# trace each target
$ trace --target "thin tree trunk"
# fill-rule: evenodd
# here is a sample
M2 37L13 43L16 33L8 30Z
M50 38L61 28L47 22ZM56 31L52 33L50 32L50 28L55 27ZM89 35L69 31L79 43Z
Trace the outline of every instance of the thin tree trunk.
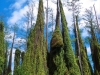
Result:
M11 73L11 69L12 61L12 52L14 44L15 37L15 33L14 31L13 42L11 48L11 50L9 59L8 68L8 74Z
M60 11L59 4L59 0L57 0L57 12L56 21L56 25L59 25L60 28Z
M48 0L47 0L47 4L46 13L46 48L48 51Z
M93 5L94 10L97 23L99 29L99 25L97 16L95 8L95 5Z
M78 55L77 53L78 57L79 60L78 61L81 73L81 75L83 75L83 72L81 59L81 54L80 47L78 34L76 23L75 21L75 17L74 10L73 11L73 18L74 26L76 37L77 46L78 50Z

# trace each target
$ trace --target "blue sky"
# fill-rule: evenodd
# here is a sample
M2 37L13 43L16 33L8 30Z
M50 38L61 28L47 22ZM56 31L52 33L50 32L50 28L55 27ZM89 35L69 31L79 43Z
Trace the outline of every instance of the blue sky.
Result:
M4 17L5 25L12 27L10 26L13 26L16 22L19 28L18 32L17 30L17 35L15 41L16 46L18 44L20 43L17 41L25 42L25 39L23 39L24 37L22 35L23 32L23 35L26 30L25 20L24 22L23 20L24 16L28 10L28 6L26 5L26 1L28 0L0 0L0 16L3 15ZM85 9L85 8L89 8L90 6L94 7L93 6L94 3L96 8L97 14L100 18L100 0L80 0L80 2L84 4L82 4L81 15L84 13ZM64 9L67 21L68 21L69 28L70 28L72 24L71 19L72 17L71 12L68 11L67 7L64 7ZM56 5L52 2L57 0L49 0L49 7L53 9L53 13L54 17L55 20L56 12ZM39 0L33 0L34 4L35 2L34 13L34 18L35 18L33 22L34 23L35 23L37 15L38 3ZM13 36L13 32L11 29L10 33L5 36L6 38L10 36ZM87 34L86 29L83 34L82 32L82 36L84 37L88 36L88 32ZM87 51L89 55L91 54L89 46L87 49L88 49ZM81 22L84 24L80 26L80 28L84 28L85 25L83 21ZM6 39L10 42L12 42L12 38L10 38ZM44 7L46 7L46 0L42 0L44 1L43 4L44 2ZM52 31L52 29L50 26L49 31ZM65 0L62 0L62 2L65 2ZM15 52L15 48L13 51L13 53ZM13 61L14 59L14 54L13 55ZM49 17L50 19L50 14ZM23 48L22 50L24 50ZM24 31L21 31L22 30Z
M9 13L7 8L11 5L9 4L14 3L10 0L11 1L7 0L9 1L4 0L0 0L0 15L5 15L3 16L8 17L10 14L10 10Z

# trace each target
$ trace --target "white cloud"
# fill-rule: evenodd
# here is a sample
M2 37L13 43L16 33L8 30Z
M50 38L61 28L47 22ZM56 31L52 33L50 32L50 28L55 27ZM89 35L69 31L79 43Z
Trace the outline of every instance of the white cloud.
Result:
M49 31L47 32L51 32L55 30L55 25L52 26L48 28Z
M91 51L90 47L87 47L87 52L89 57L91 55Z
M9 7L12 9L14 8L15 9L21 9L21 8L23 5L27 0L17 0L14 4Z
M14 24L19 22L21 20L23 20L21 19L25 16L24 15L28 9L28 7L26 5L25 7L19 10L14 11L12 14L12 15L8 20L8 24L14 25Z
M28 5L23 6L25 7L19 8L19 5L18 8L20 9L16 10L18 9L14 10L13 12L10 17L9 17L7 22L9 26L10 24L11 26L15 24L16 22L19 28L24 28L24 30L26 30L25 27L26 28L24 19L22 18L25 18L25 13L26 15L27 11L29 11ZM35 7L32 8L34 8L33 12L34 14L34 18L35 18L33 22L35 23L37 16L38 9L37 11L38 7L38 1L34 1L35 3ZM26 2L22 0L23 1L19 1L19 4ZM17 1L16 3L18 3ZM17 6L15 7L17 8ZM14 6L15 6L15 5L14 4Z
M5 35L5 40L9 41L7 42L12 42L12 39L14 35L14 32L11 32Z
M17 46L21 46L22 44L26 43L26 40L21 38L22 37L19 37L15 39L15 43Z
M15 3L14 3L13 7L17 9L14 11L13 12L11 16L10 18L9 16L8 23L10 25L12 25L16 23L20 26L17 27L24 28L25 31L27 27L26 26L24 22L23 24L21 23L23 19L26 12L27 10L28 12L28 7L26 4L23 8L22 6L25 2L27 0L19 0ZM80 0L80 2L84 4L82 4L81 14L83 14L85 10L85 8L90 8L88 7L92 6L92 8L94 3L96 8L97 14L100 14L100 8L99 10L100 4L99 5L100 1L100 0L94 1L90 0L84 1L86 0ZM64 6L64 10L67 22L68 22L68 26L71 26L72 24L72 18L71 20L72 16L72 13L68 11L68 8ZM56 16L56 4L51 1L53 0L49 0L49 7L53 9L53 10L54 20ZM34 12L34 16L35 18L34 23L36 21L38 10L38 5L39 1L37 0L33 0L35 3ZM87 32L85 31L82 35L83 37L88 36ZM46 0L42 0L44 1L44 7L46 7ZM86 25L84 23L82 26L79 27L82 28ZM52 29L52 27L47 30L51 31ZM53 30L54 28L56 26L53 26ZM18 43L17 41L16 43Z
M23 19L24 15L26 12L27 10L28 12L28 7L26 6L25 5L22 9L21 6L27 1L25 0L19 0L15 2L12 7L19 9L20 10L15 10L12 14L12 15L8 20L8 24L12 24L17 23L21 20ZM80 14L83 14L85 10L85 8L90 8L88 7L93 6L94 3L97 11L97 14L100 14L100 8L99 10L100 4L99 5L100 1L99 0L95 1L90 0L84 1L86 0L82 0L79 2L83 3L82 6L82 11L81 9L82 13ZM67 7L64 7L65 14L67 19L68 25L71 25L71 15L72 17L71 12L68 11ZM49 7L53 9L54 19L56 16L56 4L52 2L54 1L50 0L49 1ZM36 6L34 10L34 14L36 19L37 13L38 9L37 11L38 5L38 1L36 1L32 0L35 2ZM46 7L46 0L42 0L44 1L44 7Z

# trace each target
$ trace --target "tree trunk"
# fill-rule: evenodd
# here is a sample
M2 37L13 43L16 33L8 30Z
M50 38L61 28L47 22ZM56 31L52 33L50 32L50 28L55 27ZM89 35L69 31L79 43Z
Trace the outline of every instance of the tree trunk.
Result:
M15 36L15 31L14 33L13 40L10 53L8 66L8 74L11 73L11 69L12 61L12 52L14 44Z
M48 51L48 0L47 0L47 4L46 13L46 48Z

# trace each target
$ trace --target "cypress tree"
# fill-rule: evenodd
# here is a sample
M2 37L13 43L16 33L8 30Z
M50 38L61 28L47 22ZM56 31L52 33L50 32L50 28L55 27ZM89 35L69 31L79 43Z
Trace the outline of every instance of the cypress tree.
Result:
M61 0L60 1L60 7L61 17L62 27L62 31L64 46L64 53L65 53L64 57L66 64L67 69L68 68L69 75L81 75L78 65L77 65L74 53L72 49L70 38L68 31L67 23L64 13L62 5Z
M8 60L7 62L8 54L8 49L7 51L8 47L8 42L6 40L5 46L5 50L6 50L4 55L5 55L4 65L3 74L3 75L7 75L7 66L8 68L7 64Z
M83 71L82 72L83 72L83 75L91 75L91 70L90 70L89 63L88 63L89 61L88 60L87 54L81 37L80 30L79 30L79 26L78 26L78 16L76 16L76 26L77 28L76 28L78 33L78 37L80 38L78 40L79 40L80 52L81 54L82 69ZM76 49L76 52L78 52L77 50L79 49ZM77 42L76 45L77 45ZM77 55L78 55L78 54ZM77 56L78 57L78 56Z
M0 23L0 75L2 75L3 71L4 63L5 57L4 54L5 56L4 52L5 54L4 45L4 24L1 20Z
M95 26L96 24L94 20L94 16L92 11L92 7L91 9L86 9L85 13L86 11L84 19L86 22L86 27L89 28L90 38L90 45L92 58L94 65L94 75L100 75L100 44L99 44L95 34L95 30L94 32Z
M52 75L66 75L67 71L67 70L64 59L64 54L63 45L63 41L61 32L60 27L60 15L59 4L59 0L57 0L57 10L56 21L56 25L55 30L52 36L51 42L50 45L51 43L50 48L51 48L50 53L50 69L49 72L50 70L49 74Z
M94 75L100 75L100 44L99 44L95 35L94 29L93 28L93 24L91 22L91 28L90 26L91 32L91 39L90 44L92 55L92 59L94 63Z
M18 49L17 48L15 52L14 65L14 75L19 75L18 68L20 65L20 57L21 51Z
M22 74L27 75L47 75L48 68L47 67L47 59L46 61L47 54L46 47L46 43L44 39L44 16L43 5L43 1L41 0L39 0L39 5L37 18L35 27L33 27L35 28L31 30L30 34L28 39L27 50L25 54L22 66L24 71L24 73Z

